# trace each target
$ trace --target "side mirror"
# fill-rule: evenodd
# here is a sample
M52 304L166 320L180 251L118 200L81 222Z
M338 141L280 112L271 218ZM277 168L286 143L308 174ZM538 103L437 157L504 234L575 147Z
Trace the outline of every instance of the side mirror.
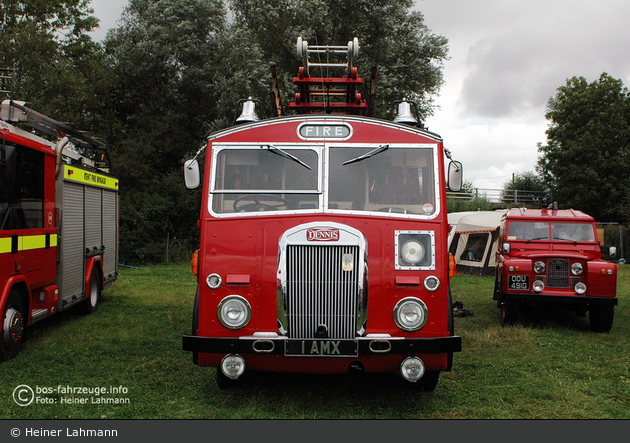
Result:
M199 186L200 182L200 171L198 161L195 159L185 161L184 166L184 176L185 184L188 189L195 189Z
M458 161L450 161L448 169L448 186L450 190L454 192L458 192L462 189L463 179L463 168L462 164Z
M616 256L617 250L615 246L611 246L610 248L609 246L609 254L610 258L615 258Z

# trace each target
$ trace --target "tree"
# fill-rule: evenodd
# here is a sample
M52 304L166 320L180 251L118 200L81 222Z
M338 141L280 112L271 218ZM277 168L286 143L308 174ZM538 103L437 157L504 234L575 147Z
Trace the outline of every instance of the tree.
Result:
M115 109L115 119L108 136L117 175L121 177L120 200L120 236L121 250L133 251L138 260L154 261L151 250L156 241L177 238L181 240L195 240L198 234L196 222L199 216L200 191L188 192L183 185L183 159L202 146L213 122L225 114L217 107L222 92L216 85L222 81L220 51L221 41L226 32L224 8L220 0L131 0L123 14L120 27L109 31L104 43L108 59L114 73L116 86L111 95L110 108ZM135 260L127 254L123 259Z
M298 36L311 45L345 45L357 36L360 47L359 54L356 64L359 74L365 81L362 97L368 98L370 90L370 73L373 66L377 66L376 89L376 110L379 117L387 117L392 102L404 98L417 102L421 119L433 114L433 100L443 83L442 64L447 57L447 38L431 33L424 23L423 13L410 10L414 3L410 0L357 0L353 1L337 0L321 0L302 2L287 0L232 0L230 4L239 27L250 30L267 63L277 65L280 78L285 86L291 85L291 79L296 76L302 63L297 57L296 44ZM285 87L283 101L286 105L293 97L294 89Z
M513 179L504 183L502 195L502 201L506 203L524 203L538 205L542 204L542 199L546 197L547 191L543 181L535 172L529 171L514 174Z
M537 169L560 207L579 209L593 216L599 221L619 221L623 219L623 202L627 197L630 181L628 170L630 166L630 97L627 89L621 81L603 73L596 82L588 83L584 77L574 77L567 80L566 85L559 88L557 94L548 101L546 117L550 122L546 145L538 144L539 157Z
M13 99L29 102L30 106L40 112L71 124L82 130L92 130L100 134L107 110L103 105L103 99L108 93L111 78L107 70L100 44L92 41L88 33L98 26L98 19L91 15L93 11L89 6L90 0L42 0L38 1L16 0L3 0L0 4L0 68L15 68Z

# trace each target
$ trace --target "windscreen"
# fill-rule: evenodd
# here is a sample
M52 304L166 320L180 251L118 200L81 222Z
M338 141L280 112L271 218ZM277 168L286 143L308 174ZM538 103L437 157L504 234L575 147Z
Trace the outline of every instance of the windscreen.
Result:
M310 209L319 209L319 164L317 151L309 149L294 149L269 145L253 148L236 148L222 149L217 154L214 167L215 171L212 205L214 213L259 212Z
M591 242L595 241L595 235L592 223L553 222L544 222L522 221L524 222L511 221L508 226L508 240L547 240L581 242Z
M433 150L429 148L415 148L411 147L397 148L382 145L367 147L330 147L328 208L332 210L344 210L429 215L434 213L436 208Z

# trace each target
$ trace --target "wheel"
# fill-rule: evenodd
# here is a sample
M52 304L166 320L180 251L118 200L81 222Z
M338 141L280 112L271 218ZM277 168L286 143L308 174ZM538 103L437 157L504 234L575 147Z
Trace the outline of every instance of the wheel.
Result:
M2 320L2 343L0 347L0 361L8 360L15 357L21 349L25 338L25 329L27 322L26 312L21 299L20 294L13 289L9 294L4 310Z
M500 284L498 280L498 279L495 278L495 282L493 296L493 300L500 300L501 298Z
M242 376L235 380L228 377L222 372L221 368L216 368L216 382L219 389L225 389L234 388L242 385L243 381Z
M101 295L101 284L100 273L97 269L93 269L91 276L88 291L88 295L86 299L83 303L83 310L85 314L90 314L98 309L100 303Z
M448 310L447 325L449 336L454 336L454 319L452 297L451 288L449 284L448 291ZM447 370L451 371L453 359L453 352L449 352L447 356Z
M501 325L505 327L511 325L518 323L519 313L519 306L514 303L510 303L506 301L502 301L500 305L501 313Z
M425 373L418 383L420 383L423 391L428 392L433 392L436 387L439 381L440 371L426 371Z
M609 332L612 327L614 315L614 305L601 305L591 307L589 311L589 317L591 330L595 332Z
M233 203L233 210L236 212L271 211L279 210L281 208L288 209L288 204L284 199L278 196L270 194L246 194L236 199ZM270 204L260 203L260 200L266 201L271 200L277 202L277 204ZM244 204L239 206L239 203L244 200L247 201L251 201L254 203Z
M197 332L199 324L199 288L197 288L196 296L195 298L193 310L192 327L192 331L191 335L197 335ZM193 352L193 362L196 366L198 363L198 352Z

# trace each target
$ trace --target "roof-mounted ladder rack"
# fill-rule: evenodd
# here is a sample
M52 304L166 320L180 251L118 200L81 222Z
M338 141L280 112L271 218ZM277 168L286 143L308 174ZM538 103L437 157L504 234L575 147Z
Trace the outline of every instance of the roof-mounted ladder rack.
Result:
M347 46L315 46L309 47L307 42L298 37L297 44L297 56L303 59L303 66L299 68L298 77L293 78L293 83L300 87L300 92L296 93L295 100L289 103L289 108L301 114L314 112L358 114L366 111L369 106L362 100L361 94L356 92L356 87L363 85L363 79L358 77L357 68L352 65L354 60L358 55L359 45L357 37L348 42ZM347 54L347 63L334 63L330 61L330 56L336 54ZM341 77L330 77L330 69L344 68L346 76ZM311 77L312 68L326 68L326 75L319 77ZM321 54L325 54L325 62L314 63L310 61L309 54L317 54L321 59Z
M107 150L106 145L102 142L93 138L82 132L78 131L67 125L37 112L25 106L25 102L21 102L12 100L4 100L1 105L0 118L5 121L15 123L22 123L47 134L59 137L67 136L70 141L76 146L80 148L94 150Z

